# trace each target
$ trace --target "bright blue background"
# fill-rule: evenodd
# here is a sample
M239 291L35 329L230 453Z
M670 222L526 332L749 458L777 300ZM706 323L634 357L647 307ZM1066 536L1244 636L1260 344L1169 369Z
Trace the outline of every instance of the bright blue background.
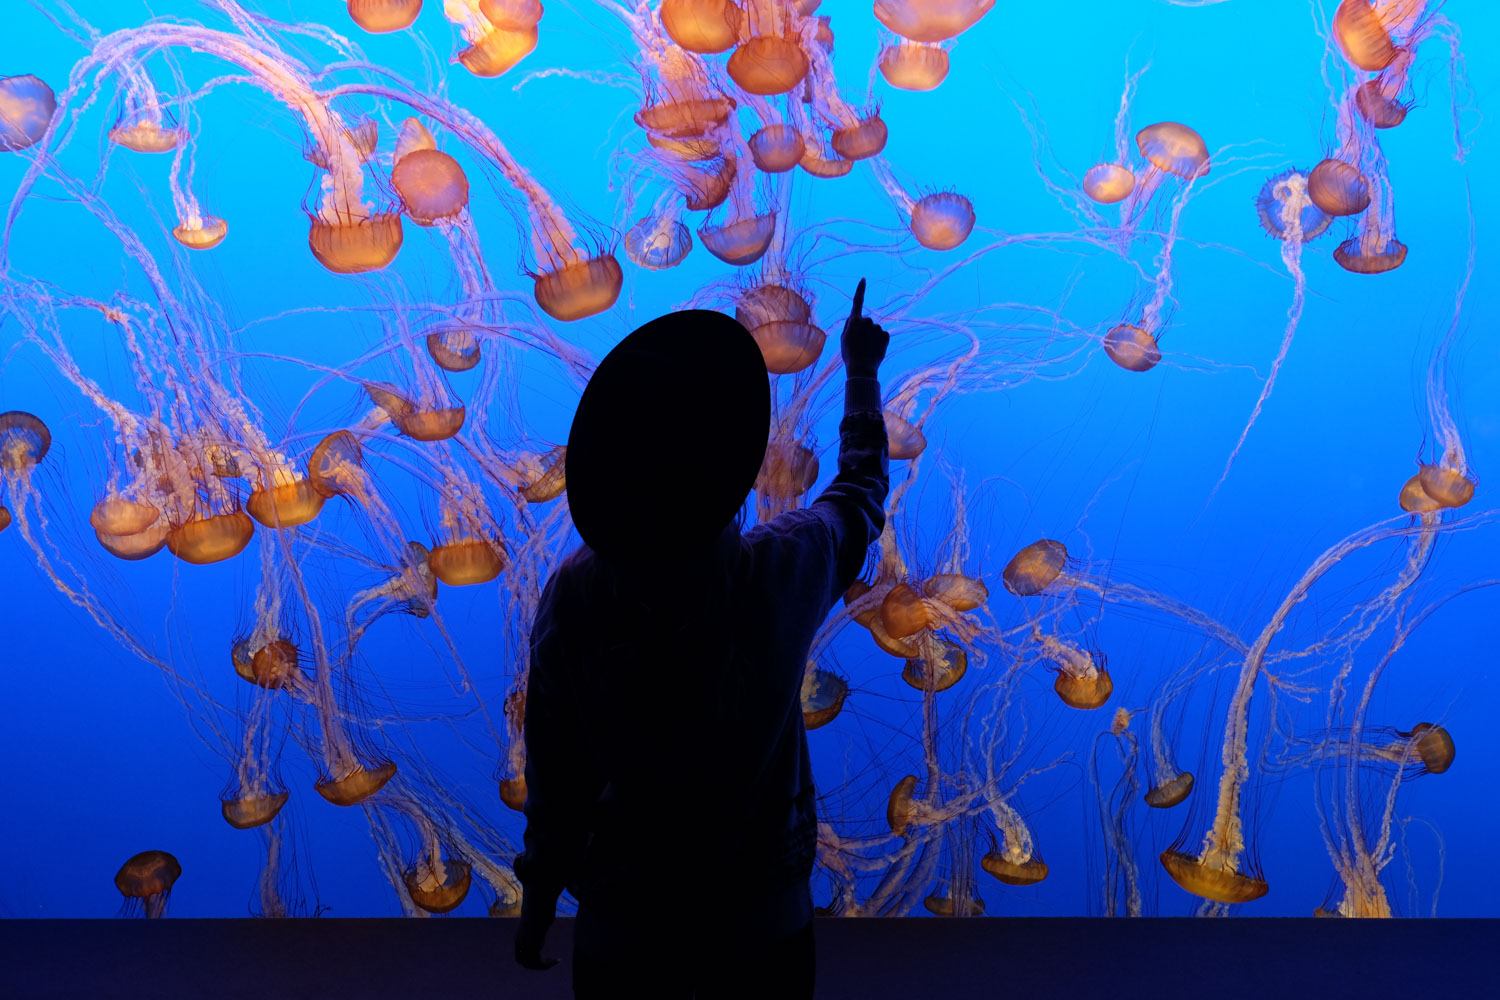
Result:
M904 180L966 192L988 234L1066 231L1071 222L1041 186L1016 102L1034 102L1059 161L1077 173L1109 153L1123 72L1150 60L1131 121L1189 121L1218 149L1233 144L1260 164L1199 194L1184 216L1185 237L1236 250L1180 248L1166 364L1145 377L1124 373L1090 350L1058 377L950 401L928 434L978 491L972 513L975 554L1002 623L1020 619L997 574L1012 551L1042 534L1064 539L1125 580L1175 595L1252 636L1318 552L1361 527L1387 517L1426 437L1426 364L1450 317L1466 254L1465 177L1473 179L1479 267L1449 375L1460 429L1481 482L1475 508L1491 503L1484 475L1500 461L1500 309L1492 269L1500 152L1480 113L1495 105L1500 15L1491 4L1452 2L1446 11L1463 30L1473 96L1463 119L1474 149L1466 168L1455 162L1445 48L1430 42L1417 61L1418 106L1400 129L1383 133L1408 264L1378 279L1345 274L1329 258L1336 234L1308 247L1309 305L1279 384L1224 489L1204 507L1281 337L1291 286L1250 205L1265 176L1292 164L1307 169L1331 147L1333 105L1319 72L1323 45L1305 0L1236 0L1195 10L1152 1L1002 4L954 46L951 77L930 95L876 88L892 136L885 154ZM146 846L172 849L185 867L170 908L178 916L243 914L261 861L257 837L225 826L216 807L227 769L156 672L130 658L50 587L13 531L0 536L0 667L8 681L0 737L0 839L12 861L0 889L0 915L106 916L119 906L110 879L122 859ZM1443 860L1426 828L1412 826L1411 858L1422 895L1407 903L1404 851L1386 879L1401 912L1425 914L1441 868L1440 914L1497 916L1493 838L1500 829L1495 618L1500 592L1480 592L1442 610L1396 660L1371 713L1375 725L1443 721L1458 742L1454 769L1405 787L1399 810L1441 830ZM535 54L498 81L444 70L450 98L480 115L577 219L622 231L620 149L640 149L625 30L605 10L549 3ZM231 220L229 240L189 263L235 325L296 306L362 301L372 284L329 276L307 256L301 203L309 179L296 122L260 92L232 87L203 102L198 193L206 209ZM1032 761L1066 760L1029 783L1019 799L1054 874L1034 890L984 889L992 915L1097 913L1102 858L1087 753L1108 715L1062 709L1041 673L1028 681L1037 723ZM83 561L133 628L234 695L226 638L248 624L253 559L197 570L161 557L142 565L106 565L91 552ZM917 311L963 316L994 300L1043 304L1090 331L1118 322L1136 288L1116 261L1017 245L949 278ZM85 518L106 467L98 415L7 329L0 344L0 407L42 413L58 439L39 482L56 508ZM288 746L285 765L304 878L334 916L396 913L362 816L313 798L307 764ZM1308 774L1255 782L1261 855L1273 892L1248 913L1302 915L1324 902L1333 876L1318 834ZM18 271L103 297L130 272L113 241L75 206L35 200L17 225L12 256ZM1091 638L1108 652L1118 704L1138 707L1201 643L1156 615L1110 610ZM564 331L595 352L728 269L697 249L681 269L650 274L628 266L626 292L612 313ZM436 639L405 619L370 635L365 657L402 704L453 704ZM949 260L921 253L834 261L811 275L823 324L833 328L854 277L870 274L872 312ZM365 318L312 316L252 329L243 347L338 364L381 335ZM508 684L493 589L445 590L443 608L494 707ZM917 725L917 704L884 655L850 640L837 658L856 690L843 726L874 718ZM114 155L103 193L154 248L165 251L166 159ZM60 90L80 48L29 7L11 4L0 72L39 74ZM901 224L866 165L841 182L794 181L799 225L836 217ZM425 62L410 35L364 36L336 1L263 0L254 8L276 18L317 18L350 36L374 60L420 80ZM434 726L412 726L410 736L516 840L521 819L494 802L491 766ZM1303 639L1390 580L1399 552L1385 547L1316 591L1294 626ZM1431 599L1495 572L1500 546L1492 529L1445 538L1421 592ZM831 1L841 82L851 97L862 92L878 38L869 4ZM1188 914L1195 902L1162 878L1153 856L1181 830L1182 817L1132 814L1150 913ZM515 230L481 181L474 202L490 265L505 287L526 290ZM439 240L410 226L397 272L415 297L453 294ZM553 370L539 364L527 382L526 417L542 438L561 439L571 405ZM1206 778L1214 769L1223 695L1210 714L1206 693L1183 718L1180 762ZM108 327L71 317L74 351L106 385L121 370ZM105 99L91 112L64 163L91 178L112 113ZM324 432L364 409L350 387L321 396L296 432ZM77 10L103 32L139 23L149 11L137 0L77 0ZM916 555L925 558L945 530L943 484L929 464ZM294 399L295 366L247 366L268 399ZM416 28L444 61L455 41L434 0ZM620 75L625 88L560 75L520 84L527 73L557 67ZM834 785L845 763L812 733L821 785ZM200 4L163 0L150 10L216 21ZM192 80L219 70L210 58L181 56ZM0 159L0 190L11 190L25 162ZM327 585L338 596L370 581L353 572ZM1323 717L1318 699L1297 716L1311 728Z

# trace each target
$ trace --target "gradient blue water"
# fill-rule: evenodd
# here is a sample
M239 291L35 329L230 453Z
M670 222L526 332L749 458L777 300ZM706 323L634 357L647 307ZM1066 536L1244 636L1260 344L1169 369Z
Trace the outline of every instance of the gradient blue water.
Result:
M1174 266L1178 303L1164 346L1169 362L1145 377L1119 371L1095 351L1065 377L950 401L928 434L974 489L973 547L1002 621L1017 618L997 574L1014 549L1042 535L1067 539L1125 580L1175 595L1252 635L1321 550L1391 513L1426 432L1426 363L1450 319L1467 249L1466 178L1472 182L1479 264L1449 376L1471 465L1483 477L1500 453L1500 296L1492 279L1500 157L1489 122L1499 76L1500 11L1476 2L1447 5L1464 34L1472 96L1462 122L1474 146L1467 165L1455 162L1446 50L1431 42L1418 61L1419 106L1400 129L1383 134L1408 264L1377 279L1346 274L1329 259L1333 236L1308 247L1309 305L1279 384L1223 490L1205 504L1275 352L1293 288L1250 205L1265 176L1288 165L1310 168L1332 142L1332 103L1318 71L1323 45L1305 0L1236 0L1208 7L1091 0L1068 5L1004 2L954 47L952 76L931 95L877 88L892 135L886 155L905 179L970 195L982 227L968 247L1004 234L1066 230L1071 222L1040 184L1016 101L1035 106L1059 160L1078 173L1108 153L1124 69L1147 63L1132 121L1181 120L1255 165L1199 194L1184 216L1185 245ZM170 912L183 916L245 913L261 860L258 839L223 824L216 801L228 773L161 676L129 656L54 591L12 531L0 537L0 667L7 681L0 725L0 839L9 862L0 885L0 915L105 916L119 906L110 878L123 858L148 846L173 850L185 867ZM1371 713L1381 725L1442 720L1459 746L1453 770L1405 786L1397 813L1414 821L1387 880L1403 913L1428 913L1440 878L1439 914L1497 915L1493 839L1499 830L1498 591L1481 591L1440 611L1397 659ZM420 18L451 99L481 115L569 210L604 234L622 229L619 149L639 149L624 30L603 9L549 3L536 52L507 77L483 81L444 64L454 42L437 9ZM260 92L230 87L203 101L198 196L233 226L225 246L190 262L233 326L297 306L364 302L370 285L327 274L307 256L302 203L309 178L296 125ZM1098 913L1103 858L1087 754L1107 719L1065 711L1036 676L1033 765L1058 761L1020 794L1053 876L1033 890L985 888L990 914ZM226 638L248 624L253 561L192 569L160 557L145 564L106 566L90 552L98 586L147 641L231 689ZM1041 304L1090 329L1118 322L1137 286L1116 262L1021 245L992 254L945 282L918 310L961 318L996 300ZM40 487L83 519L105 471L99 417L31 350L0 326L0 407L41 413L57 435ZM308 764L287 748L292 821L317 902L338 916L398 912L362 816L312 799ZM1253 780L1260 857L1274 888L1250 913L1303 915L1325 900L1334 877L1318 831L1309 774ZM20 273L103 298L132 277L113 240L73 205L34 200L14 228L11 257ZM1149 615L1108 611L1091 638L1108 652L1118 705L1143 706L1159 679L1202 649L1198 638ZM416 621L385 622L365 643L368 667L403 704L443 706L453 698L438 642ZM629 272L617 309L568 331L595 352L726 269L699 251L673 272ZM381 335L365 319L328 313L249 330L241 348L338 364ZM170 220L165 160L114 156L102 192L125 221L161 249ZM443 610L495 705L507 679L493 589L445 590ZM60 87L81 48L26 4L9 4L0 73L35 72ZM869 273L871 311L918 283L935 258L864 255L811 273L828 326L856 277ZM412 726L406 735L516 838L521 819L495 802L489 762L437 724ZM829 218L901 223L867 169L839 182L795 182L800 224ZM1500 540L1492 529L1446 536L1420 591L1429 601L1495 573ZM915 703L892 704L891 660L865 643L847 642L837 653L868 722L917 723ZM1295 626L1302 638L1390 580L1398 551L1384 548L1313 592ZM1162 877L1153 857L1182 829L1182 817L1132 815L1150 913L1189 914L1196 903ZM830 0L843 87L861 92L877 42L869 4ZM474 207L491 267L506 287L526 289L516 230L480 181ZM441 244L411 229L396 271L413 297L453 293ZM1195 700L1181 721L1178 748L1201 779L1214 770L1223 693ZM104 383L125 373L109 328L73 317L69 345ZM527 419L543 436L562 437L570 400L540 368L524 395ZM90 110L64 164L91 178L112 113L109 98ZM297 399L306 374L272 361L248 369L268 413ZM420 80L428 65L408 35L357 38L371 59ZM362 411L353 391L317 399L293 433L320 433ZM354 35L340 4L262 0L254 7L276 18L317 18ZM103 32L141 22L146 3L77 0L77 10ZM930 472L917 552L930 552L946 529L944 487ZM821 784L834 784L847 763L812 734ZM554 67L620 76L627 87L561 74L522 82L527 73ZM154 13L211 18L202 4L160 0ZM11 191L25 165L0 157L0 190ZM206 79L211 60L182 56L190 80ZM325 581L330 594L369 582L352 573ZM1317 698L1295 717L1316 728L1323 708ZM1406 899L1408 861L1420 893ZM1476 508L1493 502L1482 477Z

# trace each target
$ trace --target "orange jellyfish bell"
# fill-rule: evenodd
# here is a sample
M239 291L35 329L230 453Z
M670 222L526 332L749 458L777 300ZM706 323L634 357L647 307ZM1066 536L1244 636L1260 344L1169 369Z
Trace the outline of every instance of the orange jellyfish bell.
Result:
M1093 674L1086 676L1077 675L1064 670L1058 670L1054 683L1054 690L1067 706L1082 710L1092 710L1103 706L1108 700L1112 692L1113 686L1112 680L1107 670L1099 665Z
M940 251L951 250L962 244L972 232L976 219L972 203L968 198L955 192L935 192L918 200L911 209L910 228L914 236L923 247Z
M306 524L315 519L321 510L326 498L310 479L297 479L293 481L279 483L270 487L255 487L246 503L246 508L251 517L264 526L274 528L288 528Z
M700 54L715 54L727 51L736 44L743 19L743 12L730 0L662 0L658 13L664 28L669 37L685 50Z
M392 184L402 199L408 216L419 225L428 226L458 216L468 205L470 193L469 182L463 169L453 157L437 149L419 149L408 153L397 160L392 172Z
M766 283L753 286L742 293L736 303L735 316L742 325L751 330L760 325L773 322L808 322L811 316L811 307L801 293L787 286L775 283Z
M1131 324L1120 324L1111 329L1104 337L1103 344L1107 356L1116 364L1127 371L1138 372L1148 371L1161 361L1161 355L1156 338L1142 327Z
M1409 513L1422 514L1429 513L1443 509L1443 505L1435 500L1426 493L1422 486L1420 473L1412 476L1403 486L1398 497L1398 502L1401 508Z
M456 541L435 546L429 551L428 564L436 579L450 586L462 586L480 584L495 579L507 564L499 544L477 538L464 538Z
M677 266L691 250L693 243L691 232L682 224L674 219L645 216L627 231L624 242L627 257L632 263L649 270L664 270Z
M737 266L744 266L754 263L761 258L769 247L775 234L777 214L772 211L761 215L750 216L718 226L703 226L698 231L699 240L713 255L726 263Z
M1162 122L1147 126L1137 134L1137 144L1142 156L1160 170L1187 179L1202 177L1210 172L1209 154L1202 136L1189 126L1175 122Z
M932 608L926 601L920 587L905 583L899 583L888 592L880 607L880 620L886 635L895 640L905 639L932 628L937 624Z
M362 448L357 438L348 430L341 430L328 435L316 445L308 461L308 478L318 490L327 496L345 495L356 491L362 487L363 477L360 467L362 460Z
M50 449L51 439L50 431L44 422L34 415L23 411L8 411L0 414L0 470L15 473L29 472L42 460Z
M879 55L878 64L880 71L889 84L900 89L920 92L934 90L946 78L950 67L950 58L948 52L940 46L903 41L883 47Z
M807 492L816 481L819 470L819 463L816 455L810 448L794 442L772 441L767 447L762 465L755 482L755 489L763 495L777 499L793 499Z
M761 96L771 96L787 93L804 80L809 67L808 58L796 33L785 34L754 34L737 46L727 62L727 71L736 84L748 93Z
M1269 889L1265 880L1227 869L1209 868L1197 858L1170 848L1160 855L1161 863L1173 880L1187 892L1212 901L1229 904L1245 903L1263 897Z
M289 792L283 792L241 796L236 798L221 799L221 815L230 826L236 829L251 829L270 823L279 813L289 799Z
M462 326L429 333L425 340L428 353L439 367L449 372L462 372L470 370L477 366L482 357L481 344L474 331L467 327Z
M1144 801L1152 808L1165 809L1174 807L1184 801L1191 792L1194 784L1194 775L1190 772L1181 772L1171 779L1150 788L1144 797Z
M182 222L173 229L173 237L185 247L195 250L208 250L217 247L227 237L228 223L223 219L212 216L203 217Z
M919 42L939 42L955 37L974 25L994 6L995 0L874 0L874 15L883 25L904 38Z
M831 138L831 145L840 156L851 161L874 157L884 150L888 139L888 128L878 113L872 113L853 125L834 129Z
M822 149L809 143L799 165L811 176L822 179L832 179L846 176L853 169L853 161L837 156L827 157Z
M459 906L467 896L471 883L471 867L466 861L448 859L435 866L428 862L424 862L404 872L403 882L414 904L426 912L439 914L449 912Z
M160 123L144 118L133 123L121 122L109 131L109 140L136 153L159 154L173 151L180 145L185 137L184 130L164 126Z
M724 126L735 107L735 101L721 96L709 98L696 98L684 100L667 100L646 106L634 115L635 122L641 127L659 138L678 139L701 139Z
M1405 262L1408 251L1407 246L1394 237L1367 249L1361 237L1357 236L1343 242L1333 253L1334 259L1343 269L1356 274L1380 274L1395 270Z
M782 173L793 169L799 164L806 150L805 140L795 126L783 123L775 123L763 127L752 134L748 142L753 160L758 168L767 173Z
M1101 204L1115 204L1127 198L1135 188L1136 180L1134 173L1127 166L1111 163L1100 163L1089 169L1083 178L1083 188L1086 195L1092 200Z
M1378 78L1366 81L1356 90L1355 97L1356 108L1365 119L1376 129L1387 129L1396 127L1403 123L1410 109L1408 105L1388 94Z
M236 674L249 683L271 690L284 689L293 685L301 678L300 653L289 639L279 638L268 642L257 649L252 649L248 641L237 642L231 649L231 662Z
M883 413L887 434L889 459L898 461L916 459L926 448L926 439L922 431L904 417L887 408Z
M0 533L8 528L12 522L12 516L8 508L0 503Z
M774 321L757 326L750 331L762 351L768 372L777 375L792 374L805 370L819 359L826 343L826 333L820 328L807 322Z
M805 729L812 730L827 725L840 714L848 694L848 683L834 673L819 668L813 670L805 680L801 694L801 704Z
M144 531L160 520L160 509L148 502L132 500L112 494L97 503L90 514L89 523L96 531L112 535L131 535Z
M1322 161L1309 173L1307 180L1307 192L1310 199L1319 209L1331 216L1339 217L1357 215L1363 212L1370 204L1369 184L1362 172L1354 165L1338 159L1329 158Z
M915 806L913 801L917 780L915 775L907 775L896 784L888 797L887 812L887 822L892 832L898 836L905 836L908 828L915 817Z
M1042 592L1060 576L1066 565L1068 554L1064 543L1046 538L1037 541L1019 551L1003 570L1002 579L1007 590L1019 596L1031 596Z
M495 27L459 53L458 58L461 64L477 77L490 78L502 75L531 53L537 45L539 36L537 24L521 27Z
M967 668L967 652L962 646L946 640L924 645L922 656L908 659L902 671L902 679L910 686L921 691L941 692L952 688L965 676Z
M1374 72L1384 69L1396 58L1397 50L1380 16L1367 0L1342 0L1335 13L1332 27L1334 36L1348 61L1358 69Z
M183 872L180 863L171 853L158 850L149 850L138 853L127 860L116 873L115 884L120 893L128 900L141 900L144 904L147 916L153 918L161 917L165 910L166 900L173 886Z
M566 490L566 445L557 445L541 458L541 473L520 489L521 496L529 503L545 503L561 495Z
M348 0L347 7L351 19L362 28L372 33L382 33L398 31L410 27L422 9L423 0Z
M451 439L462 429L466 416L466 407L461 404L454 406L421 406L390 388L368 383L365 388L375 405L385 412L391 421L403 435L418 441L430 442Z
M1460 470L1440 464L1426 464L1421 466L1418 476L1421 489L1429 498L1441 508L1453 509L1463 506L1471 500L1475 491L1475 483Z
M981 860L981 868L1004 884L1015 886L1028 886L1037 884L1046 879L1049 873L1049 867L1041 858L1034 856L1021 861L1009 860L1001 852L992 851L986 853Z
M39 142L46 133L56 110L56 97L50 86L38 77L27 75L0 77L0 151L19 151L29 148Z
M166 547L177 557L187 563L201 565L214 563L233 558L246 548L254 533L254 523L248 515L241 510L205 517L193 516L190 520L170 528L166 535Z
M332 804L339 806L353 806L365 801L378 792L396 774L397 766L394 762L385 762L373 768L366 768L358 764L340 778L320 780L314 786L319 795Z
M388 212L371 215L341 209L334 212L332 219L317 214L310 219L309 246L314 256L327 270L341 274L355 274L383 269L395 259L404 241L400 213Z
M1451 766L1455 757L1455 745L1451 734L1441 725L1423 722L1413 727L1412 731L1398 734L1404 738L1412 741L1415 753L1427 773L1438 774L1446 772Z
M524 775L504 779L499 782L499 795L503 804L517 812L523 812L527 796L527 786Z
M539 273L534 280L534 297L540 308L555 320L574 321L598 314L612 307L618 299L623 283L623 272L616 258L610 253L590 258L582 259Z

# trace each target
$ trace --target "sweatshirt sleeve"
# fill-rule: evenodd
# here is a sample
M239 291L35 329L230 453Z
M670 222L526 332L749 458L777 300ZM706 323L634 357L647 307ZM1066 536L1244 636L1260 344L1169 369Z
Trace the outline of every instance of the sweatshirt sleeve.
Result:
M848 588L858 576L870 546L880 537L886 518L884 507L889 488L888 440L880 398L879 380L873 377L854 376L846 379L844 416L841 422L838 470L835 477L810 506L833 526L835 596Z
M523 852L515 858L515 871L523 887L523 907L548 916L554 913L559 894L576 878L586 842L590 799L574 703L568 691L566 651L556 613L557 575L545 585L532 630L523 732L526 753Z

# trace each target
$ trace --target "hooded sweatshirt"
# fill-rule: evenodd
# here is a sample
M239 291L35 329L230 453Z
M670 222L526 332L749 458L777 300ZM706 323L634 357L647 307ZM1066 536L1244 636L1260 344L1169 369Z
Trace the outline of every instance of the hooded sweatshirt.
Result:
M853 376L847 380L837 476L810 506L782 514L741 534L732 521L699 556L619 567L582 545L566 557L545 584L533 624L524 718L526 788L524 850L514 861L527 908L551 914L564 887L594 911L643 916L662 910L743 910L759 931L790 933L811 918L807 889L816 851L815 792L800 695L812 639L838 600L857 577L885 524L884 504L888 491L888 446L877 379Z

